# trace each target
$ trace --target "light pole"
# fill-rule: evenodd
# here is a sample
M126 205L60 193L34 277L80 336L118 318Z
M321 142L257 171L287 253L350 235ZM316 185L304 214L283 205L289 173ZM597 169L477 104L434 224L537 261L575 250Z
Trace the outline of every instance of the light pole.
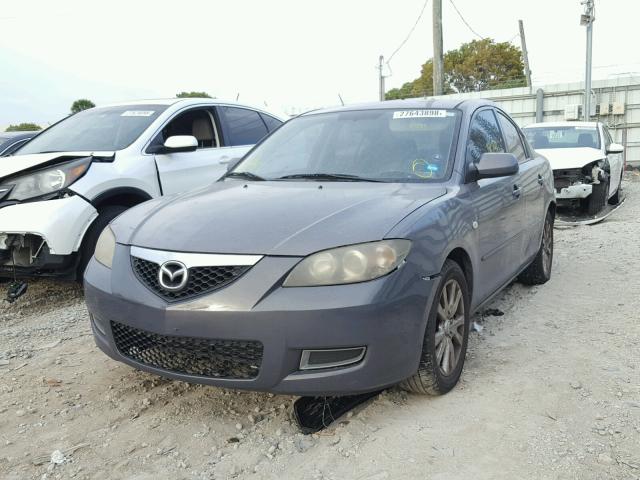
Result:
M586 56L585 79L585 88L583 108L583 116L585 121L590 121L591 105L591 84L592 62L592 45L593 23L595 21L594 0L584 0L580 3L584 6L584 13L581 15L580 24L586 27Z

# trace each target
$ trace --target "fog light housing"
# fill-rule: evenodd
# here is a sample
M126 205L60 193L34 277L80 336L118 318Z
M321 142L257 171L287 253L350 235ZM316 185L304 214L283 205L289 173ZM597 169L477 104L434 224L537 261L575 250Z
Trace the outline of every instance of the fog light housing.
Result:
M300 370L308 370L321 369L345 366L357 363L363 359L366 352L366 347L354 347L350 348L303 350L300 363Z

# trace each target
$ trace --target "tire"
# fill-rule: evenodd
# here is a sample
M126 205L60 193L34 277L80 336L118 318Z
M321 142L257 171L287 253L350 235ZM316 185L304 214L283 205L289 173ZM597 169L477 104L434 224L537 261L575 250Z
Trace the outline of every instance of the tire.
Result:
M465 276L460 266L452 260L446 260L441 273L441 279L432 304L429 311L421 355L417 372L400 384L401 388L413 393L433 395L440 395L448 392L458 383L463 367L467 348L470 322L470 296ZM458 290L461 295L459 300L454 304ZM450 358L447 369L444 364L447 357ZM452 302L447 302L449 296L453 291ZM454 367L450 365L451 357L454 361ZM447 354L453 350L452 357ZM448 305L449 311L444 307Z
M617 190L614 194L607 202L611 205L615 205L619 204L622 196L623 191L622 188L622 180L624 172L624 170L621 174Z
M80 250L80 257L78 266L76 272L76 280L82 282L84 272L90 260L94 253L97 242L100 235L110 222L123 212L129 207L119 206L107 206L102 209L97 217L91 225L84 236Z
M606 204L608 195L610 179L607 173L604 173L605 178L598 183L592 186L592 192L587 201L587 211L588 215L594 216L602 210Z
M518 281L526 285L538 285L546 283L551 277L552 266L553 262L553 232L554 216L550 209L545 218L540 248L534 259L524 271L518 276Z

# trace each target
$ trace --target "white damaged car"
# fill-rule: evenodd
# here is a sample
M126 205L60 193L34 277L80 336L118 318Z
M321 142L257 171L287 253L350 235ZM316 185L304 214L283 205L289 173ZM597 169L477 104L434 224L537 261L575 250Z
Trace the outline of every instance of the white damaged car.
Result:
M126 209L156 197L197 188L213 182L226 173L228 163L243 156L256 143L283 123L282 118L263 110L231 102L193 98L187 99L153 100L94 108L68 117L36 136L11 156L0 161L0 277L21 276L59 276L80 278L94 250L98 237L107 224Z
M607 202L614 204L620 201L622 188L621 184L624 171L623 146L614 142L607 127L599 122L550 122L531 124L522 129L533 148L548 159L553 170L556 195L559 205L577 203L590 215L595 215L603 209Z

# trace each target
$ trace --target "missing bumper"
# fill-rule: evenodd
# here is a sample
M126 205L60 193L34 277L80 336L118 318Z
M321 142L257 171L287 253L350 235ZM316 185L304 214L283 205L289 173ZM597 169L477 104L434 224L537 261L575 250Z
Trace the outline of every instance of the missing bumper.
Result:
M310 370L330 368L345 366L357 363L363 359L366 352L366 347L355 347L351 348L331 349L303 350L300 363L300 370Z

